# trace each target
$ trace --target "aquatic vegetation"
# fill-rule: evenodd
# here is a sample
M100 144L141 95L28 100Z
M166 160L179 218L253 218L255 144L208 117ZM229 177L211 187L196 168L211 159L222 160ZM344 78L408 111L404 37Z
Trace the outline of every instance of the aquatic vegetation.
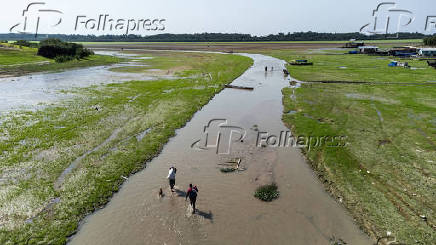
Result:
M273 184L261 186L257 188L254 194L255 197L261 200L266 202L270 202L276 199L280 196L280 193L276 184L274 182Z
M246 57L231 55L205 54L209 62L205 62L198 53L199 58L195 66L200 73L210 73L213 79L204 77L149 81L134 81L73 89L67 92L74 94L73 98L54 104L46 105L43 109L34 111L17 111L6 114L0 118L0 150L1 154L0 175L0 244L20 244L30 240L34 243L51 244L65 244L68 237L75 233L80 220L87 214L104 205L124 181L126 177L144 168L149 160L156 156L177 129L183 127L199 109L209 102L212 97L251 66L252 60ZM180 59L179 64L192 57L188 54ZM65 169L72 168L63 175ZM171 93L162 92L172 89Z

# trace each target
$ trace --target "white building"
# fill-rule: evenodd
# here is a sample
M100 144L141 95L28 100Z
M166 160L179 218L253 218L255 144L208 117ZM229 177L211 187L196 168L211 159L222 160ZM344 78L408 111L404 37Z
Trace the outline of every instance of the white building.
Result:
M423 48L421 49L420 49L418 53L420 56L435 57L436 55L436 48Z
M374 46L362 46L358 47L360 53L365 54L376 53L378 51L378 47Z

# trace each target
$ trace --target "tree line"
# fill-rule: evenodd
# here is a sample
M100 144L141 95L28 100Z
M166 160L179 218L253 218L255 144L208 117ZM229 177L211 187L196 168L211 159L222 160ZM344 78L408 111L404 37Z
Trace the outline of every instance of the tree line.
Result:
M89 42L255 42L262 41L266 42L271 41L344 41L352 39L365 40L381 40L389 38L385 35L373 35L369 36L357 32L353 33L321 33L308 31L310 32L279 33L262 36L254 36L249 34L227 33L208 33L186 34L160 34L148 36L133 35L102 35L98 36L92 35L78 35L74 34L70 35L62 34L40 34L35 40L35 36L30 34L15 34L11 33L7 34L0 34L0 40L27 40L40 41L49 38L55 38L67 41L80 42L78 41ZM431 37L421 33L420 33L399 33L399 39L421 39Z
M424 38L424 45L429 46L436 46L436 34L435 36Z

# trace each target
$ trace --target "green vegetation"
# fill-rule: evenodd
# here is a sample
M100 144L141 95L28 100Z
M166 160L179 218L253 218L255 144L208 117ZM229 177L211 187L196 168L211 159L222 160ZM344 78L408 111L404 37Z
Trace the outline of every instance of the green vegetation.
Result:
M169 138L175 135L175 130L181 127L218 92L227 84L242 74L253 63L250 59L242 56L210 54L197 55L186 53L175 66L180 66L190 59L192 67L199 75L205 73L211 76L171 80L145 81L137 81L78 89L66 93L72 92L78 96L61 104L49 105L41 111L25 111L13 112L0 118L2 122L0 129L0 162L0 244L6 244L47 244L65 244L67 238L77 230L79 221L87 214L104 205L122 183L125 177L144 168L147 162L157 155ZM61 178L63 171L73 163L72 171Z
M273 183L274 184L261 186L257 188L254 194L255 197L261 200L266 202L270 202L276 199L280 196L277 185Z
M139 65L113 68L110 71L123 72L144 73L160 75L174 75L186 77L192 75L207 75L202 73L198 66L199 63L204 63L206 64L213 60L213 56L209 56L199 53L192 53L189 55L190 59L186 59L186 53L181 52L149 52L141 53L141 57L131 60L133 61L143 65L144 66ZM154 55L158 53L158 56ZM151 57L154 58L147 59Z
M93 55L85 59L78 60L76 59L63 63L56 63L52 60L37 55L37 49L25 47L19 48L15 45L11 44L0 43L0 75L6 75L17 76L37 72L59 71L68 69L85 67L107 65L117 63L121 61L121 59L111 56Z
M436 46L436 35L434 36L425 38L424 41L424 45L431 46Z
M14 45L21 47L38 48L38 43L26 41L27 40L19 40L15 42L14 41ZM5 43L8 43L6 40Z
M347 207L364 230L375 238L382 237L389 231L400 241L409 244L434 244L436 200L434 195L436 150L436 101L434 96L436 85L424 82L435 81L436 70L427 66L426 61L412 60L402 60L418 70L387 66L393 57L383 57L363 55L343 55L341 50L282 50L268 52L274 56L285 60L308 59L314 62L313 67L303 67L288 66L291 76L303 81L316 81L375 82L370 84L343 84L303 83L300 88L287 88L283 90L284 115L283 120L295 135L328 136L347 136L347 147L329 147L325 145L308 150L303 150L312 166L323 180L328 190ZM288 114L289 110L297 113Z
M50 60L40 56L37 56L36 49L24 47L20 49L16 46L12 45L13 44L0 43L0 70L5 66L11 66L15 65L26 64L46 62L50 62Z
M47 36L51 38L56 38L67 41L76 42L84 41L93 42L270 42L293 41L307 42L310 41L343 41L352 39L365 40L383 40L387 38L385 34L366 35L358 32L346 33L321 33L309 31L308 32L280 33L261 36L257 36L249 34L235 33L206 33L184 34L172 34L168 33L162 34L144 36L131 34L127 35L101 35L97 36L93 35L79 35L75 34L71 35L59 34L51 34ZM0 39L17 40L21 39L30 40L34 40L35 36L28 34L0 34ZM416 39L422 39L429 36L421 33L399 33L399 39L395 40Z
M340 81L363 82L405 82L409 83L418 82L436 81L436 69L429 67L426 61L422 61L410 59L401 59L400 62L408 62L412 69L408 69L401 67L387 67L393 58L397 60L399 58L384 56L372 56L361 54L354 55L344 54L347 51L329 50L305 50L301 51L293 50L280 50L276 51L269 51L268 53L273 56L288 61L302 59L309 60L315 64L312 66L287 66L292 77L302 81Z
M41 42L40 42L38 46L38 50L37 54L44 57L51 59L55 59L59 63L70 61L74 59L80 60L94 54L94 52L90 50L85 48L80 44L64 42L58 39L47 39Z
M373 237L380 237L391 231L399 240L408 244L433 244L434 238L436 202L434 194L436 171L435 167L436 151L436 100L433 95L436 89L435 85L406 85L318 84L308 83L297 89L287 88L283 90L285 111L296 111L296 114L284 114L283 121L298 135L327 136L346 136L348 144L345 148L319 147L304 152L312 166L323 180L330 192L340 200L351 212L359 224Z
M125 41L125 42L120 41L114 42L94 42L91 41L87 42L76 42L85 45L119 45L126 44L124 45L147 44L167 44L176 46L179 45L190 45L188 44L197 45L202 45L206 46L211 45L221 45L226 46L230 44L254 44L258 43L273 44L289 43L298 44L320 44L327 43L325 44L333 43L344 44L350 41L268 41L238 42L230 42L232 41L224 42L215 42L213 41L209 42L205 41L191 42L155 42L151 41L139 42L129 42ZM391 39L387 40L361 40L366 43L377 44L402 44L417 45L422 44L423 40L421 39Z

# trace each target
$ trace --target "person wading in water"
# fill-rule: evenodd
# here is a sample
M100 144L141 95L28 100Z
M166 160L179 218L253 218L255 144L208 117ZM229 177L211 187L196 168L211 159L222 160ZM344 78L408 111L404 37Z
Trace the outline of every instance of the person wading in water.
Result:
M196 210L196 209L195 205L198 192L198 190L197 186L194 186L193 188L192 184L189 184L189 187L186 194L185 201L186 201L189 196L190 202L190 203L193 209L192 214L194 214Z
M167 177L168 178L171 191L172 192L174 192L175 180L177 169L175 167L171 167L170 169L169 167L169 173Z

